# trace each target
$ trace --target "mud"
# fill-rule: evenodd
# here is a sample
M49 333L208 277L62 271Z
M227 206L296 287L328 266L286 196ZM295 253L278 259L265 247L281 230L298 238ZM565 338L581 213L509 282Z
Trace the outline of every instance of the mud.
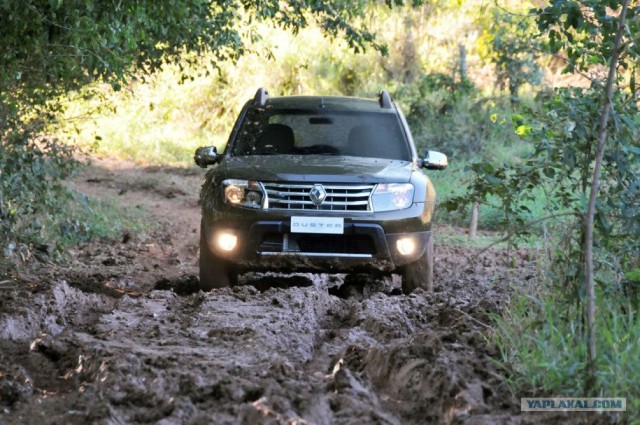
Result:
M561 423L568 419L577 423L587 418L520 414L518 394L512 394L495 362L499 354L488 338L492 329L491 315L506 307L514 287L525 284L535 273L530 256L524 251L490 250L482 253L469 248L436 246L435 291L401 295L398 278L317 274L252 274L241 276L240 286L204 293L197 290L198 211L197 198L201 174L160 168L143 169L105 162L84 171L73 184L75 188L92 196L113 197L119 204L144 207L157 226L147 233L128 232L116 240L91 241L76 248L67 266L37 263L2 282L0 312L0 424L119 424L123 423L194 424L338 424Z

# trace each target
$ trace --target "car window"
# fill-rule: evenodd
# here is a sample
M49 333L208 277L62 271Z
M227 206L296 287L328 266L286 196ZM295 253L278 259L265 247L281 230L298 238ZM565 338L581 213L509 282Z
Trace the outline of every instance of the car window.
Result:
M238 132L232 151L234 155L263 155L286 154L309 155L309 154L344 155L402 160L410 160L410 153L407 141L395 114L357 111L327 111L315 110L311 111L291 110L253 110L248 112L246 117Z

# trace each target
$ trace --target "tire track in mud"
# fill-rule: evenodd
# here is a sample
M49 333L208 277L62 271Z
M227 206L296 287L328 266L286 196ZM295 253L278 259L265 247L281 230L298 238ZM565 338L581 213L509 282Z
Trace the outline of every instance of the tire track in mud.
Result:
M347 279L340 275L256 275L241 278L246 285L204 293L195 291L195 267L189 263L198 240L191 227L197 214L197 177L153 169L153 177L167 173L172 183L149 188L144 194L127 182L127 170L91 172L96 182L119 180L112 186L139 202L153 207L154 217L170 222L176 211L189 210L172 226L162 225L150 238L165 241L162 248L167 259L180 258L179 274L168 261L154 268L160 258L146 236L134 236L134 250L122 241L99 241L80 248L73 269L35 270L33 279L41 280L33 291L18 284L3 291L7 295L0 307L0 329L14 329L0 334L0 423L30 423L291 424L317 424L532 423L520 417L516 403L490 358L498 353L487 342L489 314L499 312L508 301L509 286L530 276L527 253L492 250L480 254L472 249L440 246L436 249L435 292L400 295L398 283L390 279ZM182 187L177 196L157 198L164 187Z
M483 359L486 349L479 325L468 319L476 312L468 308L475 293L457 298L451 291L397 295L390 282L367 281L362 295L357 288L344 298L330 294L331 286L341 284L341 278L309 275L294 280L295 285L308 280L307 286L277 287L261 292L251 285L180 296L169 290L155 290L138 298L124 296L87 327L67 323L62 330L45 327L31 330L32 356L42 356L41 363L52 362L69 387L52 398L44 396L35 385L26 399L12 407L7 423L15 419L34 419L34 406L47 406L47 423L81 423L87 421L103 423L294 423L334 424L363 423L401 424L408 423L448 423L480 415L495 414L490 397L499 392L489 360ZM61 317L67 317L78 300L109 297L86 294L60 282L52 289L58 296L58 308L53 310ZM271 277L271 283L288 280L292 277ZM75 408L59 411L60 404ZM465 314L446 313L459 310ZM37 335L45 330L49 336ZM485 291L491 300L495 295Z

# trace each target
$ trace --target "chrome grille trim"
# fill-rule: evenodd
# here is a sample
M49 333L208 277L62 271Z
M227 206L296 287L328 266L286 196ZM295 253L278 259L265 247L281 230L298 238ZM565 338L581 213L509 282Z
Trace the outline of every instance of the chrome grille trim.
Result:
M337 253L326 253L304 252L279 252L259 251L258 254L268 256L266 255L281 256L297 256L320 257L329 257L334 258L338 257L343 258L354 258L369 259L374 257L370 254L359 254Z
M356 212L372 212L371 196L376 184L332 184L322 185L327 194L323 203L319 206L314 204L309 193L316 183L306 184L290 184L261 182L265 195L264 208L272 210L317 211Z

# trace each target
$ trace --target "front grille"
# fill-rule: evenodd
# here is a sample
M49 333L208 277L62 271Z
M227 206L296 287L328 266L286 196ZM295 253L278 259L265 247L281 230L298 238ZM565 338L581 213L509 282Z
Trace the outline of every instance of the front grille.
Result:
M308 253L323 254L329 254L338 256L343 255L362 255L373 256L376 252L375 246L370 236L366 235L324 235L292 234L266 233L263 238L257 250L262 254L304 254Z
M327 237L326 235L305 235L296 240L299 246L301 251L306 252L332 253L339 254L369 254L373 255L375 252L375 248L370 237L362 235L339 235Z
M314 188L315 184L294 184L262 183L266 193L266 200L265 204L268 209L337 211L364 211L362 212L371 211L370 202L370 196L375 186L374 184L344 185L333 184L321 185L326 193L326 197L320 205L316 205L313 201L310 192Z

